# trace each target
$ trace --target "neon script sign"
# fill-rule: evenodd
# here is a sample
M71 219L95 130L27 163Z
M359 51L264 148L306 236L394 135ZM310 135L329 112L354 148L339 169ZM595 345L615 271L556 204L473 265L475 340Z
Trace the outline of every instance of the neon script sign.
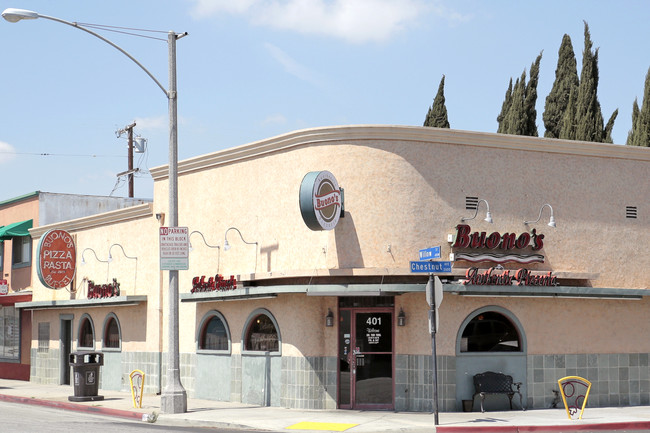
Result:
M479 268L474 267L467 269L466 278L463 282L464 285L490 285L507 286L511 285L524 286L558 286L557 277L550 272L540 275L535 275L529 270L523 268L518 270L512 275L510 270L502 270L501 273L495 272L495 268L490 268L483 272L479 272Z
M92 280L88 280L88 286L87 299L95 299L116 297L120 296L120 283L114 278L112 283L102 284L95 284Z
M234 276L231 275L229 279L224 279L223 275L218 274L213 277L209 277L206 281L206 276L194 277L192 281L192 286L191 293L202 292L235 290L237 287L237 282Z

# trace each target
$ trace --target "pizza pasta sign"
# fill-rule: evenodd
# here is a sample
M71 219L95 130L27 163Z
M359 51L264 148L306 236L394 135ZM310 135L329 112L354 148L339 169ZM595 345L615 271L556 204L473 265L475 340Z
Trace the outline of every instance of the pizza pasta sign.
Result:
M42 284L51 289L60 289L68 286L73 280L76 269L76 249L74 241L71 235L67 231L56 229L47 232L42 236L39 242L37 252L38 260L37 267L38 277Z

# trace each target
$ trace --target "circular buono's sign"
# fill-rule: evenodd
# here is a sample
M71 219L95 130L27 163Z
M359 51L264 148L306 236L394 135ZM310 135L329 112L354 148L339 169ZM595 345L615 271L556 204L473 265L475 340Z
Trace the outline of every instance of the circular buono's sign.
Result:
M300 186L299 202L302 216L305 223L310 229L315 231L322 230L330 230L336 227L341 215L342 201L342 194L336 179L329 171L309 172L303 179Z
M37 252L38 260L37 269L38 277L42 284L52 289L59 289L68 286L72 281L74 277L76 269L76 250L73 238L69 233L63 230L55 229L47 232L42 236L39 242Z

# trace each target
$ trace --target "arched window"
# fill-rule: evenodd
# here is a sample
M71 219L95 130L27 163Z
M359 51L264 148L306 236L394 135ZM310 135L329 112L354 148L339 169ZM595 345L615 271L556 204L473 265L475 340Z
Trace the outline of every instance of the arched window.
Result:
M229 353L231 349L230 333L226 321L222 314L214 310L207 313L203 318L199 327L198 340L198 351L204 351Z
M113 313L109 313L106 318L104 322L103 341L103 349L121 349L121 331L119 322L116 315Z
M522 341L516 325L504 314L500 312L491 310L486 311L482 309L472 314L471 319L468 321L463 329L460 344L460 353L475 352L523 352Z
M247 323L244 336L244 351L271 352L280 352L280 336L277 324L271 313L264 309L260 309L253 312Z
M78 340L77 344L78 348L90 349L94 349L94 326L91 317L87 314L85 314L81 317L80 322L78 336Z

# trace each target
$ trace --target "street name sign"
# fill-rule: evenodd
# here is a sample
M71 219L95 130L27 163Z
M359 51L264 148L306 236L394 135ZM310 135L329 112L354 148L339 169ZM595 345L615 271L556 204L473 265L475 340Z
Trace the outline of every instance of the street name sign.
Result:
M413 273L452 273L452 265L450 261L410 261L410 271Z
M435 246L428 248L419 250L419 259L422 260L426 260L437 259L441 258L441 247L439 246Z

